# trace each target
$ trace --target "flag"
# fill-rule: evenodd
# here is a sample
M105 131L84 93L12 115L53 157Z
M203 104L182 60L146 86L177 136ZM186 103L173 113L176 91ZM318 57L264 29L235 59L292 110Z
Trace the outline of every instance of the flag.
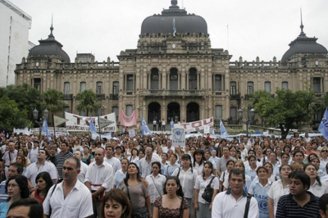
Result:
M318 129L320 132L324 137L325 138L328 140L328 108L326 108L322 119Z
M145 120L143 119L142 118L141 125L141 133L144 137L144 135L148 135L152 133L151 132Z
M220 134L221 136L226 137L228 134L226 128L225 128L223 123L221 119L220 122Z
M67 121L69 120L66 119L55 115L53 116L54 120L54 126L58 126L66 122Z
M176 30L177 32L176 27L176 25L175 18L173 18L173 24L172 22L173 28L173 36L176 36Z
M42 135L43 133L46 137L47 136L48 139L50 139L50 136L48 126L47 119L45 119L43 120L42 129Z
M97 131L94 123L94 119L91 119L89 122L89 127L90 131L92 134L97 133Z

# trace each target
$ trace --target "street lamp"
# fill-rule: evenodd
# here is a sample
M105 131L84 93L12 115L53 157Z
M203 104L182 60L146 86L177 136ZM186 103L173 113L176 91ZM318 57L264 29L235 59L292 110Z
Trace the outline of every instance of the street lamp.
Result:
M33 111L33 116L34 120L39 126L39 139L41 139L41 134L43 121L47 119L48 119L49 112L46 108L43 112L43 118L42 116L39 120L39 111L35 108Z
M246 127L246 135L248 138L249 132L249 127L251 124L255 114L255 109L250 107L248 107L246 115L246 123L245 121ZM238 110L238 111L241 122L243 122L244 112L242 108L241 108L239 109Z

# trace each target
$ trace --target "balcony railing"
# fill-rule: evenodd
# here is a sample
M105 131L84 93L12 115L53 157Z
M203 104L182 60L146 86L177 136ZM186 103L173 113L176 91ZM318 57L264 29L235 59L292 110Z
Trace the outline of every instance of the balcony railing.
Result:
M110 94L109 98L110 96L110 100L118 100L119 99L119 95L117 94Z
M142 96L189 96L200 97L205 95L205 90L144 90L140 92L141 97Z
M105 94L96 94L97 99L100 100L104 100L105 98Z
M73 98L73 94L64 94L64 100L72 100Z

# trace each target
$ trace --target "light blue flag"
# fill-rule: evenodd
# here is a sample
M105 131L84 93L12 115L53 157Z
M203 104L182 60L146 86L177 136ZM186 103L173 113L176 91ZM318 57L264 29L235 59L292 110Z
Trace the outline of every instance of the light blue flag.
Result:
M221 119L220 122L220 135L224 137L228 136L228 134L226 128L225 128L223 123Z
M94 119L91 119L89 122L89 128L91 133L93 134L97 133L97 131L94 123Z
M42 134L46 136L47 136L48 139L50 139L50 136L48 126L47 119L45 119L43 120L42 129Z
M323 136L328 140L328 108L326 108L322 119L318 129Z
M151 132L145 120L144 121L144 117L141 122L141 133L143 136L146 135L150 135L151 133Z

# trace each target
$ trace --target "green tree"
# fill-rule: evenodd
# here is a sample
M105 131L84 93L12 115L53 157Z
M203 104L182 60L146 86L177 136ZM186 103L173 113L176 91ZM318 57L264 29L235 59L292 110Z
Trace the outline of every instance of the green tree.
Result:
M28 111L28 117L33 120L32 111L35 107L36 108L40 111L42 102L42 97L40 91L26 84L25 84L21 86L15 86L13 85L9 86L2 91L3 95L8 97L9 99L14 100L17 104L18 108L22 111Z
M312 92L302 91L293 92L289 90L277 90L276 95L274 96L263 91L256 92L253 97L253 103L256 113L264 120L266 124L273 126L279 126L281 133L281 138L286 138L291 128L298 128L304 124L309 124L312 118L313 112L315 108L315 97Z
M63 111L66 105L64 101L63 102L64 97L63 93L53 89L48 89L43 95L43 99L45 106L50 112L51 118L54 113Z
M77 109L81 114L81 112L85 112L88 117L90 113L96 113L101 106L101 104L102 103L98 102L96 95L93 91L89 90L86 90L82 92L78 94L77 93L76 99L79 103L77 105Z
M29 120L27 118L28 111L26 110L20 110L17 103L13 100L9 99L7 96L4 96L0 98L0 128L4 128L8 131L12 131L14 127L15 128L20 128L31 127L33 123Z

